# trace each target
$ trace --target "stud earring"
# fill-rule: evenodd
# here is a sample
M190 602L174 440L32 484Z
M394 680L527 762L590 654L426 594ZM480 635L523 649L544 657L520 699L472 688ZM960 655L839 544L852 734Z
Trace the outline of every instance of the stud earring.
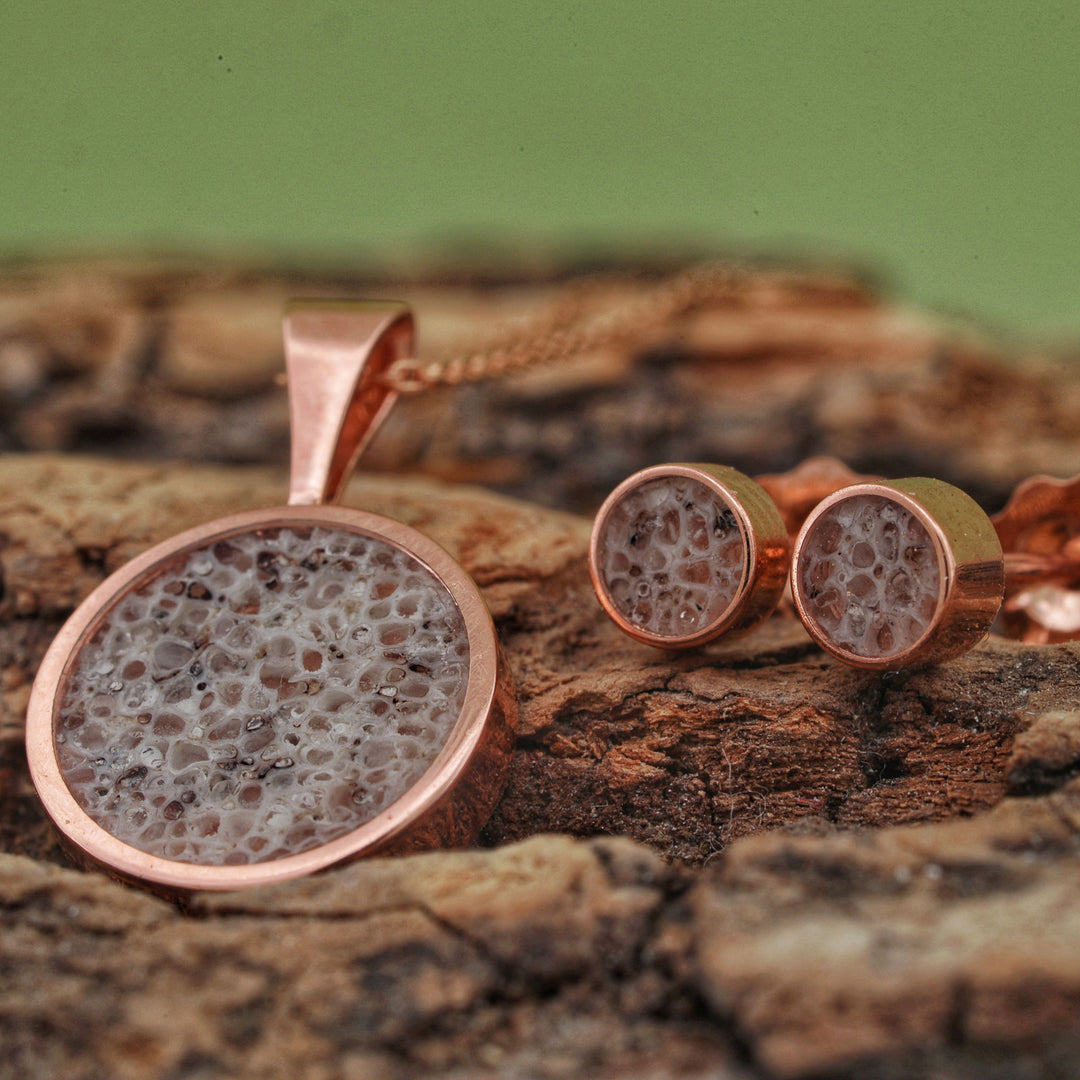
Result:
M666 464L644 469L625 480L608 496L596 516L590 543L590 575L599 600L610 617L626 634L649 645L677 649L699 646L725 633L747 630L768 616L778 603L786 583L789 546L786 529L778 508L761 486L734 468L708 464Z
M807 517L794 543L791 576L794 605L809 634L824 650L850 664L876 671L936 663L962 654L987 635L1000 606L1004 587L1004 568L1001 545L990 519L968 495L952 485L934 479L916 478L884 483L863 483L842 488L823 500Z

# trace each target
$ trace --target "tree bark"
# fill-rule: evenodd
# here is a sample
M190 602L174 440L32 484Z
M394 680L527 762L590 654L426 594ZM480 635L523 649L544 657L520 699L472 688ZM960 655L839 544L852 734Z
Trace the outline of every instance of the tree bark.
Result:
M1080 376L1069 351L1006 346L975 325L939 320L895 305L848 271L741 267L714 301L642 334L626 347L601 349L524 374L403 399L365 456L367 469L417 471L455 481L472 481L541 504L588 513L631 471L663 461L717 461L753 474L787 470L811 455L836 455L857 471L891 476L930 475L953 482L996 511L1019 480L1036 472L1069 477L1080 471L1075 419L1080 409ZM505 326L527 325L557 302L584 295L586 311L607 311L640 302L676 265L633 266L591 277L539 262L518 268L290 273L197 263L180 264L29 264L0 275L0 449L102 453L142 460L285 464L288 450L288 410L280 387L282 306L290 296L367 296L409 300L416 310L422 359L480 350Z
M819 653L786 608L749 636L679 656L632 643L606 621L587 581L588 519L455 483L395 474L354 480L344 502L402 519L442 543L481 584L517 680L521 725L507 789L476 850L366 861L307 880L242 894L196 896L185 910L68 865L30 787L20 740L30 680L49 640L73 605L108 573L157 540L239 508L280 504L287 484L279 467L114 460L41 452L0 458L0 919L4 924L0 1076L97 1077L703 1077L1000 1078L1073 1075L1080 1052L1080 869L1080 645L1028 646L993 637L965 657L934 669L883 676L853 671ZM471 436L475 459L433 438L424 452L392 430L380 452L396 464L441 463L440 474L498 473L496 402L565 400L574 460L589 429L631 438L616 402L656 394L660 376L691 385L705 414L735 400L773 403L745 428L758 446L812 381L822 409L880 446L885 404L901 419L887 433L914 458L928 452L917 431L952 440L909 403L932 384L906 381L915 371L947 373L953 399L986 402L956 419L967 440L959 466L985 495L1013 481L995 437L1017 446L1036 429L1037 401L1053 404L1040 426L1053 468L1080 451L1064 422L1073 378L1027 363L1002 367L964 343L965 362L940 360L956 339L942 329L923 330L904 368L895 327L911 322L851 285L805 276L799 296L816 296L813 318L790 311L792 293L771 285L771 316L716 315L707 359L687 326L677 350L638 356L605 373L593 394L558 369L489 388ZM208 362L188 398L195 431L216 430L257 398L255 369L240 361L212 398ZM22 401L80 448L64 390L101 366L60 378L53 353L42 383ZM575 504L594 499L612 462L582 470L572 499L557 459L533 482L532 497ZM119 331L116 350L144 341L136 386L160 381L165 335ZM172 312L176 272L149 294L140 270L145 310ZM167 430L169 411L150 403L138 438ZM739 368L767 337L784 356ZM277 430L256 408L252 447ZM702 427L674 457L703 457ZM851 403L870 401L875 432ZM467 393L434 398L459 411ZM59 315L39 324L61 340ZM36 278L22 299L43 303ZM205 314L208 335L228 320ZM12 422L8 445L27 444ZM716 340L735 341L721 362Z

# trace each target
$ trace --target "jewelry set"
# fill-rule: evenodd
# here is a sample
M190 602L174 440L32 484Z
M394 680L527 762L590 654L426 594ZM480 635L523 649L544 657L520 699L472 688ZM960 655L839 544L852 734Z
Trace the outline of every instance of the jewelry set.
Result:
M475 377L468 361L434 370L413 361L413 320L404 304L303 302L289 306L284 327L292 438L288 505L230 515L160 543L106 579L75 611L46 654L33 687L27 718L27 754L33 781L64 845L80 861L169 896L275 883L365 855L461 845L475 838L502 792L513 748L517 700L485 601L467 573L433 541L391 518L333 505L356 460L399 393L436 381ZM690 648L760 623L779 603L789 577L795 610L818 645L848 663L882 671L954 657L985 636L998 613L1005 577L999 532L971 498L950 485L927 478L839 485L810 511L790 543L793 497L781 478L752 479L726 466L679 464L648 468L619 485L598 512L590 548L590 570L600 602L617 625L638 640L666 648ZM669 287L648 313L650 320L694 303L718 279L700 274ZM634 318L606 326L607 341L634 332ZM556 344L563 353L596 338L562 334ZM536 361L508 355L487 365L499 370Z

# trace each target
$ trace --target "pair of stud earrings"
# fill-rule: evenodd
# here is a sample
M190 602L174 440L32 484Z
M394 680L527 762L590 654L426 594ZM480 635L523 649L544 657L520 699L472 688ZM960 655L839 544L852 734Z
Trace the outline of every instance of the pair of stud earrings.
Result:
M991 520L965 492L940 480L924 478L850 484L830 493L809 512L792 542L781 510L761 484L731 467L707 464L665 464L639 471L618 486L604 502L596 517L590 545L590 572L600 603L622 631L643 642L664 648L687 649L755 626L776 609L789 577L795 610L815 643L851 665L882 671L940 662L962 654L987 635L1001 605L1005 580L1002 548Z

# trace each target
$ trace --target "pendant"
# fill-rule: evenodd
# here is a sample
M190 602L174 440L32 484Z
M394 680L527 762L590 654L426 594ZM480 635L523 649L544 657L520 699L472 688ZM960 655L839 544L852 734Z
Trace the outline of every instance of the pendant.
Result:
M356 460L397 397L378 376L412 349L413 320L401 304L300 302L287 310L284 331L291 419L291 476L288 506L233 514L160 543L107 578L75 611L49 648L34 683L27 716L27 754L33 782L67 849L80 861L164 894L233 889L282 881L366 855L455 846L473 841L502 790L513 746L517 704L490 616L475 582L443 549L418 531L383 516L333 505Z

